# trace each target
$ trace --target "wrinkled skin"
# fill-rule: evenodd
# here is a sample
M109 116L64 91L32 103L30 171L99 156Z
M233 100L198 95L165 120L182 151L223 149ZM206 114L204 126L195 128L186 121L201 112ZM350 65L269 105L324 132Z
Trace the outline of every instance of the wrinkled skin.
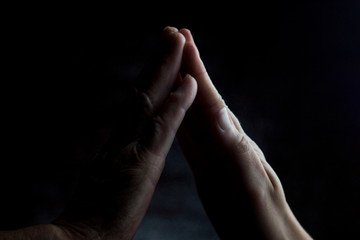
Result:
M109 137L99 136L87 149L96 149L96 153L91 159L75 195L60 217L51 224L32 227L10 232L0 232L0 239L21 239L26 236L33 239L132 239L136 232L145 214L164 166L165 159L185 114L195 98L197 87L196 81L190 75L180 81L179 76L185 38L174 28L168 27L164 29L161 48L149 62L140 75L133 93L118 108L119 112L116 125Z

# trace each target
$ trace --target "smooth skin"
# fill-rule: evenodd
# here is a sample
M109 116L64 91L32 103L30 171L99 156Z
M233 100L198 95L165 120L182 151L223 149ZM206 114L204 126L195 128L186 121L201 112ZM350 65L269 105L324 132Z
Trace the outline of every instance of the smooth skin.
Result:
M184 153L193 171L201 200L209 217L221 239L311 239L298 222L287 204L282 186L275 172L267 162L260 148L246 134L235 116L226 105L224 101L212 83L203 63L190 31L186 29L179 30L186 38L184 50L182 70L195 78L198 84L198 92L195 100L184 120L178 132L178 137Z
M164 42L162 49L140 75L135 93L127 103L132 103L126 109L127 116L120 118L118 126L96 154L73 200L58 219L52 224L36 226L9 232L0 232L0 239L54 239L71 240L94 239L104 240L117 239L132 240L145 214L165 163L165 159L176 134L194 175L201 200L209 217L221 239L311 239L295 218L286 202L285 197L280 181L266 160L261 150L244 132L234 114L230 111L212 83L201 60L190 30L167 27L164 31ZM183 79L179 73L180 69L186 75Z

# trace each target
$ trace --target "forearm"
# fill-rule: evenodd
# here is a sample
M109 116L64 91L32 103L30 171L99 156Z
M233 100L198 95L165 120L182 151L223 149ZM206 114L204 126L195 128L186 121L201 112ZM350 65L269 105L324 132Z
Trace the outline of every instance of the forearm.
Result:
M257 199L249 199L244 194L240 194L238 189L230 187L220 180L220 183L215 183L208 179L209 184L198 186L200 196L205 209L216 231L221 239L235 239L233 238L264 240L277 240L286 239L303 240L312 239L300 224L285 201L284 199L275 198L264 191L263 194L257 195Z

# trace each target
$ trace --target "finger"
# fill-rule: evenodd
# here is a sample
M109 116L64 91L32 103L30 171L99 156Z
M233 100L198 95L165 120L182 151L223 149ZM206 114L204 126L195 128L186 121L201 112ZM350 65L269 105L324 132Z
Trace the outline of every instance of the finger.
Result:
M148 122L156 113L166 97L168 96L177 78L179 72L185 39L183 35L175 28L167 27L163 31L163 41L160 48L144 68L139 77L136 83L136 94L130 94L125 105L121 111L114 113L116 121L123 124L116 125L115 129L109 142L106 147L112 154L117 154L117 149L120 149L136 139L141 135Z
M242 134L247 138L247 142L250 144L253 149L257 154L259 158L262 162L266 162L265 157L262 151L256 143L246 134L241 126L240 122L239 121L235 115L234 115L230 109L227 109L231 120L233 123L237 131Z
M238 120L226 105L220 94L218 92L212 82L200 57L199 52L195 45L193 38L190 31L186 29L181 29L180 31L184 36L186 40L184 48L183 63L183 67L185 71L195 76L198 84L198 91L196 100L196 104L199 104L202 110L207 112L209 116L215 119L217 129L223 143L228 141L228 145L236 139L240 139L238 146L238 151L243 152L247 152L251 147L247 140L246 141L247 136L243 130Z
M177 131L184 117L186 112L194 101L197 90L197 84L194 78L189 75L187 75L181 83L179 87L176 91L171 93L164 104L161 110L157 116L153 118L153 125L151 133L145 138L144 138L142 143L145 148L151 155L164 160L168 152L175 137Z
M230 131L235 131L234 133L235 135L236 130L243 133L242 129L239 122L229 109L227 107L224 101L221 96L216 89L212 82L200 57L199 51L197 49L192 36L189 30L185 29L181 29L180 32L185 36L186 42L184 47L183 62L183 69L190 74L194 76L197 81L198 85L198 91L196 100L196 104L200 105L200 107L210 118L215 119L219 128L220 132L224 132L219 124L221 120L222 121L229 119L228 123L235 127ZM226 109L226 116L223 114Z
M236 129L240 132L244 132L238 119L234 114L229 108L227 108L228 112L228 115L229 113L231 119L234 124Z
M228 109L221 96L216 89L212 82L200 57L199 52L195 45L193 38L190 31L186 29L181 29L180 31L184 36L186 40L183 57L183 67L185 71L193 75L197 81L198 85L198 91L196 100L196 104L200 105L202 110L207 111L209 115L215 119L219 141L223 143L226 146L236 147L237 152L241 154L246 153L252 150L252 146L247 139L247 135L243 131L239 122L232 112Z
M255 176L256 181L252 181L255 185L260 184L268 184L274 186L277 184L276 177L271 167L266 161L263 153L253 140L250 139L242 129L238 121L228 108L225 107L220 110L218 118L219 129L218 133L219 143L225 148L227 153L230 153L231 159L234 159L236 164L244 177L248 179L254 179Z
M152 117L166 98L170 92L177 78L181 63L181 62L185 40L184 36L175 28L171 27L166 27L163 32L163 43L160 50L156 54L149 62L140 75L137 85L138 95L141 105L139 107L146 117Z
M211 115L221 110L225 105L225 104L221 96L216 89L213 84L200 57L199 52L193 40L193 38L189 30L185 29L181 29L180 32L185 36L186 42L184 47L183 60L183 70L187 73L193 76L196 80L198 84L198 91L196 100L196 104L199 104L201 108L205 110L207 114Z

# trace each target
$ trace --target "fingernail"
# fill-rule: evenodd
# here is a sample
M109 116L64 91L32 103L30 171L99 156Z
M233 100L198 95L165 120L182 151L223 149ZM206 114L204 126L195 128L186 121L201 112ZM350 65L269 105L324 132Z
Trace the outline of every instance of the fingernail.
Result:
M224 107L219 111L218 124L221 130L224 131L225 131L233 127L233 124L231 120L226 107Z

